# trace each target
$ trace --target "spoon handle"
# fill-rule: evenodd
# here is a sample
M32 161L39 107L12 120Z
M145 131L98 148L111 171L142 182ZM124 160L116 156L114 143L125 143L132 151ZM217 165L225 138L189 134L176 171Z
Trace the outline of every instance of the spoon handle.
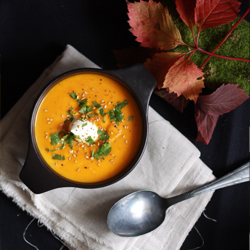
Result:
M222 188L237 184L249 181L250 179L249 173L250 169L250 162L247 162L240 167L226 175L220 178L193 190L179 195L174 197L168 198L166 199L167 207L184 200L200 195L207 192L216 190Z

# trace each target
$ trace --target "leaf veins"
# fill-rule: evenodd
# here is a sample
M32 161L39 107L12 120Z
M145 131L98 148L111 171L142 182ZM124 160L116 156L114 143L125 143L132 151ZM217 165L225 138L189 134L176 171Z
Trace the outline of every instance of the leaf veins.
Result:
M192 62L189 58L185 58L185 55L182 55L174 64L169 70L166 76L163 84L163 88L168 88L170 93L175 92L178 96L182 95L187 99L194 100L192 101L196 102L199 95L202 91L202 88L204 88L204 84L203 79L204 72L198 68L196 64Z
M223 24L227 24L232 21L238 16L237 14L239 11L239 7L241 3L236 0L197 0L196 2L196 6L194 12L194 17L196 26L199 27L199 31L208 28L218 27L222 25Z
M213 132L217 122L219 116L229 112L234 109L248 99L250 97L241 89L237 88L238 84L230 84L224 85L223 83L216 91L209 95L204 95L199 97L197 102L195 106L195 117L198 129L199 134L196 140L203 141L208 144L212 137Z
M157 88L160 89L163 87L163 84L165 77L169 70L173 65L183 54L178 52L164 52L160 53L157 53L153 55L152 59L147 59L144 65L151 73L156 79L157 81Z
M170 50L176 47L181 44L184 44L179 31L175 25L170 15L167 7L164 8L161 2L157 3L152 0L149 0L148 2L140 0L140 2L136 2L132 3L128 2L128 17L130 18L129 23L132 28L131 31L137 38L136 41L140 42L142 47L146 47L159 49L164 50Z

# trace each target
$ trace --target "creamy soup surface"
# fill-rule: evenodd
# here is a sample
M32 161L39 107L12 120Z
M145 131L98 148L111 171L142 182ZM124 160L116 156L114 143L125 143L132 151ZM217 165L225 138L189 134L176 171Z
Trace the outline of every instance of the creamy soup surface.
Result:
M106 180L113 177L121 172L132 160L135 156L141 143L142 131L142 125L141 116L137 105L130 94L124 87L114 80L101 74L81 73L69 77L64 79L51 88L41 103L38 109L35 121L35 133L36 143L39 151L44 160L54 172L67 179L82 183L94 183Z

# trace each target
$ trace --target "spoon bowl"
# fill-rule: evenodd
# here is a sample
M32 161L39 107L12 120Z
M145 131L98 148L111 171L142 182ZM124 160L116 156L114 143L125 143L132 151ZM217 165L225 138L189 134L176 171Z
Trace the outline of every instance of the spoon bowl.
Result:
M125 237L130 237L142 235L152 231L162 224L165 218L165 211L171 206L177 203L204 193L225 187L249 181L249 161L242 166L221 178L188 192L172 197L166 199L151 191L138 191L126 196L114 204L108 213L107 222L109 228L114 234Z
M165 200L155 193L150 191L139 191L131 194L123 198L116 203L111 209L108 216L108 225L110 230L116 234L127 237L136 236L147 233L153 230L159 226L163 222L165 218Z

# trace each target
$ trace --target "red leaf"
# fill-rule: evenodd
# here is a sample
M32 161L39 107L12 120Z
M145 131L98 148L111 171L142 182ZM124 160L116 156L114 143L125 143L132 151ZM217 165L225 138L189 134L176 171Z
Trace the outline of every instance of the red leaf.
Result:
M204 95L199 97L197 103L197 104L206 114L211 115L221 115L225 113L227 113L234 109L250 97L248 95L244 93L244 90L237 88L239 86L236 84L230 84L224 85L223 83L216 91L209 95Z
M176 8L183 22L192 30L195 23L194 18L194 9L196 4L196 0L175 0Z
M182 95L178 97L177 94L173 93L174 92L170 93L167 91L169 90L163 89L159 90L155 90L154 93L162 98L170 104L180 112L182 113L187 106L187 104L190 102Z
M199 31L207 28L218 27L222 25L223 24L227 24L232 21L238 16L237 14L239 11L239 7L241 3L236 0L197 0L195 9L194 13L195 23L198 28L199 26Z
M182 53L174 52L165 52L161 53L157 53L151 58L153 59L147 59L144 65L151 73L156 79L157 81L157 87L158 89L162 88L165 77L167 73L170 68L182 55Z
M121 50L113 50L113 52L117 61L117 67L120 68L126 67L138 63L143 63L145 62L147 58L152 58L153 56L157 51L156 49L145 48L140 46L132 46L129 48L125 48Z
M198 130L197 141L202 141L206 144L208 144L210 141L219 117L219 115L216 115L214 116L206 114L202 109L200 109L198 105L195 105L195 118L197 125Z
M203 140L207 145L212 137L213 132L215 128L219 115L229 112L234 109L250 97L244 93L242 89L237 88L238 85L234 84L229 84L225 85L221 85L216 91L209 95L204 95L199 97L197 102L195 106L195 117L197 125L198 133L197 140Z
M167 6L165 9L159 1L159 3L149 0L148 2L140 0L140 2L136 2L132 3L128 2L127 4L128 8L128 16L130 20L128 21L131 27L131 32L137 37L136 41L140 42L143 47L155 48L163 50L169 50L174 48L180 44L184 43L182 40L181 35L179 31L175 25L168 11Z
M174 64L169 70L166 76L164 81L163 88L168 88L170 93L171 92L175 92L178 96L182 95L187 99L194 100L192 101L196 102L199 95L202 91L202 88L204 88L204 84L203 79L204 72L198 68L196 64L192 62L188 57L186 60L185 55L183 55Z

